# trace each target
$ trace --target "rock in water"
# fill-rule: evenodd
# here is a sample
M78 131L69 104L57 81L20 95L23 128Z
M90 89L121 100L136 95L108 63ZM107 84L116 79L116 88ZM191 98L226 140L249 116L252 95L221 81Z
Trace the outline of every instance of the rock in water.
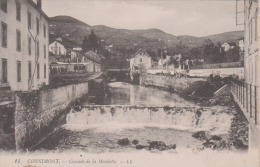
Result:
M211 148L213 149L217 146L212 142L208 142L208 141L204 143L203 142L203 146L206 148Z
M246 145L244 145L243 141L239 140L241 139L237 139L232 143L235 148L238 149L244 149L242 150L248 149L248 146Z
M200 140L205 140L206 138L205 132L204 131L200 131L195 133L191 136L193 137Z
M167 146L167 149L176 149L176 144L171 145Z
M211 137L210 140L222 140L222 138L218 136L215 135Z
M146 147L142 145L137 145L136 148L138 150L144 149Z
M136 145L140 143L139 142L138 140L134 140L133 139L132 144Z
M156 149L160 150L161 151L166 150L167 147L165 143L161 141L151 141L149 146L149 150Z
M125 139L120 139L117 141L117 145L118 144L122 146L126 146L129 145L130 142L128 138L123 138Z

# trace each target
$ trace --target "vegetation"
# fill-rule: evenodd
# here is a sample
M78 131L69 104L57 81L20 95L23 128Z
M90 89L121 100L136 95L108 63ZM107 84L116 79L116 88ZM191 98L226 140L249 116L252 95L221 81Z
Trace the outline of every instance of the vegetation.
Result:
M161 49L167 50L167 55L181 54L184 58L183 59L189 58L194 59L205 59L207 63L233 62L239 60L238 47L236 46L228 52L221 52L220 45L221 43L226 42L230 43L244 36L242 31L230 32L204 37L182 36L176 36L169 34L157 29L137 30L116 29L102 25L96 26L92 26L70 17L64 16L58 16L50 19L50 32L51 36L66 38L79 46L81 45L84 50L97 50L97 52L107 57L108 66L120 68L126 68L129 63L127 60L139 49L145 49L147 53L151 56L153 60L157 62L161 55L157 53ZM112 48L107 48L108 46L112 46Z

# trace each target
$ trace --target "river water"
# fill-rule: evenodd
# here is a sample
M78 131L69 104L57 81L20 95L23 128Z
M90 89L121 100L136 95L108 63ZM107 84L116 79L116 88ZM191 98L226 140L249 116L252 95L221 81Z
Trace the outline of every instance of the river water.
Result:
M194 138L191 135L198 131L205 131L207 137L218 135L223 140L227 140L233 116L230 108L224 107L214 107L201 109L198 105L187 101L174 94L153 88L149 88L130 84L129 83L109 83L110 97L105 105L110 105L114 106L100 106L94 107L87 106L78 112L72 111L68 114L64 125L56 129L54 133L48 137L45 141L38 146L38 149L51 152L81 151L90 153L119 152L138 152L134 144L130 144L132 140L138 140L140 145L147 146L152 141L161 141L168 145L176 144L177 148L173 150L167 150L168 152L179 153L203 151L202 144L204 142ZM117 141L124 138L128 138L130 142L129 146L120 146ZM184 108L180 110L173 110L165 111L165 106ZM195 112L200 108L202 114L198 121ZM148 109L144 107L153 107L157 107L157 109ZM138 106L127 108L126 106ZM82 105L88 105L83 102ZM115 105L121 105L120 107Z

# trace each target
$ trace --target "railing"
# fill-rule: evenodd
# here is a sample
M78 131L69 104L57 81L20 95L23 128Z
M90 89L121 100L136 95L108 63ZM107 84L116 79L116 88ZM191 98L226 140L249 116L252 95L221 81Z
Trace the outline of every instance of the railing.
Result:
M257 124L259 123L258 116L258 108L257 101L259 97L258 96L258 86L246 83L245 82L231 81L231 91L237 100L237 101L244 110L246 115L254 120L255 124Z

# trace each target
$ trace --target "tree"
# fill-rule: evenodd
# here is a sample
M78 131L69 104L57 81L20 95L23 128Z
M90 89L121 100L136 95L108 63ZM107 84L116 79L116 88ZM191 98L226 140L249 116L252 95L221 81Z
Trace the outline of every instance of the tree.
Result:
M219 61L219 56L220 52L218 46L216 46L210 39L206 39L208 40L205 40L204 50L204 54L206 62L211 63L218 63Z
M83 41L82 46L83 51L87 51L91 50L93 51L97 51L102 48L99 42L99 40L97 36L96 35L93 30L91 30L91 34L87 37L85 37Z
M93 51L98 50L100 46L99 45L99 41L96 35L93 30L91 30L91 34L89 36L88 40L90 49Z
M82 49L83 51L87 51L89 49L88 44L88 37L86 35L84 39L83 38Z

